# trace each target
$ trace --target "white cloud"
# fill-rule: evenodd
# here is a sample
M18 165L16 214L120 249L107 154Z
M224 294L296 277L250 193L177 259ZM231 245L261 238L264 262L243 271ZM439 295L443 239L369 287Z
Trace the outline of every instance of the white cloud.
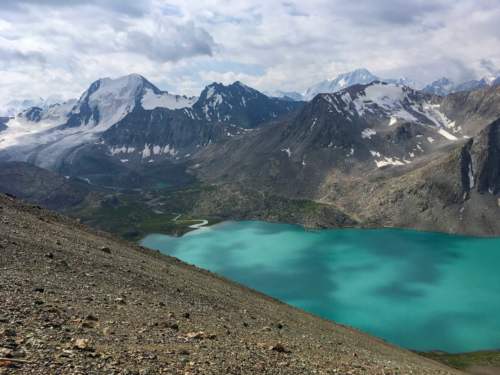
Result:
M187 94L198 94L202 86L213 80L229 83L234 80L241 80L262 90L302 90L316 82L354 68L365 67L382 76L406 76L422 83L445 75L458 80L480 77L500 65L500 2L491 0L361 0L354 2L339 0L280 1L258 0L200 0L196 1L172 0L87 0L3 0L0 18L0 76L2 80L0 103L16 97L60 95L77 96L95 79L105 76L115 76L136 72L144 75L160 87Z

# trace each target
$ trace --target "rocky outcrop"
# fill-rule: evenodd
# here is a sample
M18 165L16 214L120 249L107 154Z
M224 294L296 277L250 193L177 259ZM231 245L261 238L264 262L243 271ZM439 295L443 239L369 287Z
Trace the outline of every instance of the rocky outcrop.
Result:
M474 163L476 171L475 176L476 189L479 193L500 194L500 119L499 119L484 129L474 141L472 148L472 154L474 159Z

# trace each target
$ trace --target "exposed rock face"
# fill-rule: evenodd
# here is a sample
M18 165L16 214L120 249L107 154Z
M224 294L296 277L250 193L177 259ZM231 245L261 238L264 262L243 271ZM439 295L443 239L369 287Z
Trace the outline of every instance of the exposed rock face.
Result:
M497 120L481 132L478 137L476 137L471 150L474 161L473 164L475 168L475 180L476 188L479 193L500 194L500 120Z
M269 97L239 82L234 83L226 86L218 83L214 83L206 87L202 92L198 100L193 106L194 117L201 120L212 122L219 122L233 124L243 128L254 128L267 122L274 120L300 107L301 103L293 102Z
M0 117L0 132L6 129L7 129L7 125L6 125L9 120L9 118L7 117Z
M443 98L440 102L440 109L452 120L456 122L456 126L460 126L465 134L470 136L474 136L486 126L500 118L500 86L495 86L475 91L454 93Z
M453 121L444 112L453 100L462 100L460 94L443 100L393 85L375 83L367 86L356 86L333 95L319 95L304 107L295 118L230 141L223 145L214 145L196 155L195 162L202 165L194 172L203 179L215 183L235 183L291 198L303 198L330 204L362 225L373 226L398 226L474 234L491 235L500 233L497 199L498 191L498 124L485 124L486 119L500 114L495 104L496 91L470 93L472 102L467 105L470 112L466 117L457 116ZM478 95L489 99L493 109L477 107L481 114L472 112ZM468 137L466 131L477 129L478 134L472 138ZM479 119L472 128L466 118Z

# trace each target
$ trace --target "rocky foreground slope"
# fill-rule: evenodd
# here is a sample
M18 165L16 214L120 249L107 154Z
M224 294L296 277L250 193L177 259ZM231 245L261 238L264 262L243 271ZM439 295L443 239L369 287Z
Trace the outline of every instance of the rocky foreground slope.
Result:
M91 230L71 220L37 207L27 206L11 198L0 195L0 361L0 373L15 374L347 374L455 374L454 370L351 329L328 322L172 258Z

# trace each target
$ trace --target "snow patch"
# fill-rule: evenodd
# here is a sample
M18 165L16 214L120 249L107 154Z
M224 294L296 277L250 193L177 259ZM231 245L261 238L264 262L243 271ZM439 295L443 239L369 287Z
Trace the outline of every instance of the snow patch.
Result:
M468 170L469 187L471 190L473 189L475 185L474 178L473 168L472 163L469 163Z
M370 128L365 128L361 133L361 137L364 139L371 139L372 136L377 134L376 131Z
M281 151L286 153L290 159L292 154L290 148L283 148L285 149L281 149Z
M458 138L450 133L443 129L439 129L438 132L440 134L444 137L449 140L454 140L452 141L458 140Z
M379 168L390 165L397 166L401 166L405 164L401 161L395 158L387 157L385 157L381 160L375 160L376 166Z
M188 98L184 96L177 95L173 95L168 93L155 94L152 89L146 89L141 101L142 107L146 110L152 110L156 108L179 109L192 107L192 105L196 102L197 98L196 97Z

